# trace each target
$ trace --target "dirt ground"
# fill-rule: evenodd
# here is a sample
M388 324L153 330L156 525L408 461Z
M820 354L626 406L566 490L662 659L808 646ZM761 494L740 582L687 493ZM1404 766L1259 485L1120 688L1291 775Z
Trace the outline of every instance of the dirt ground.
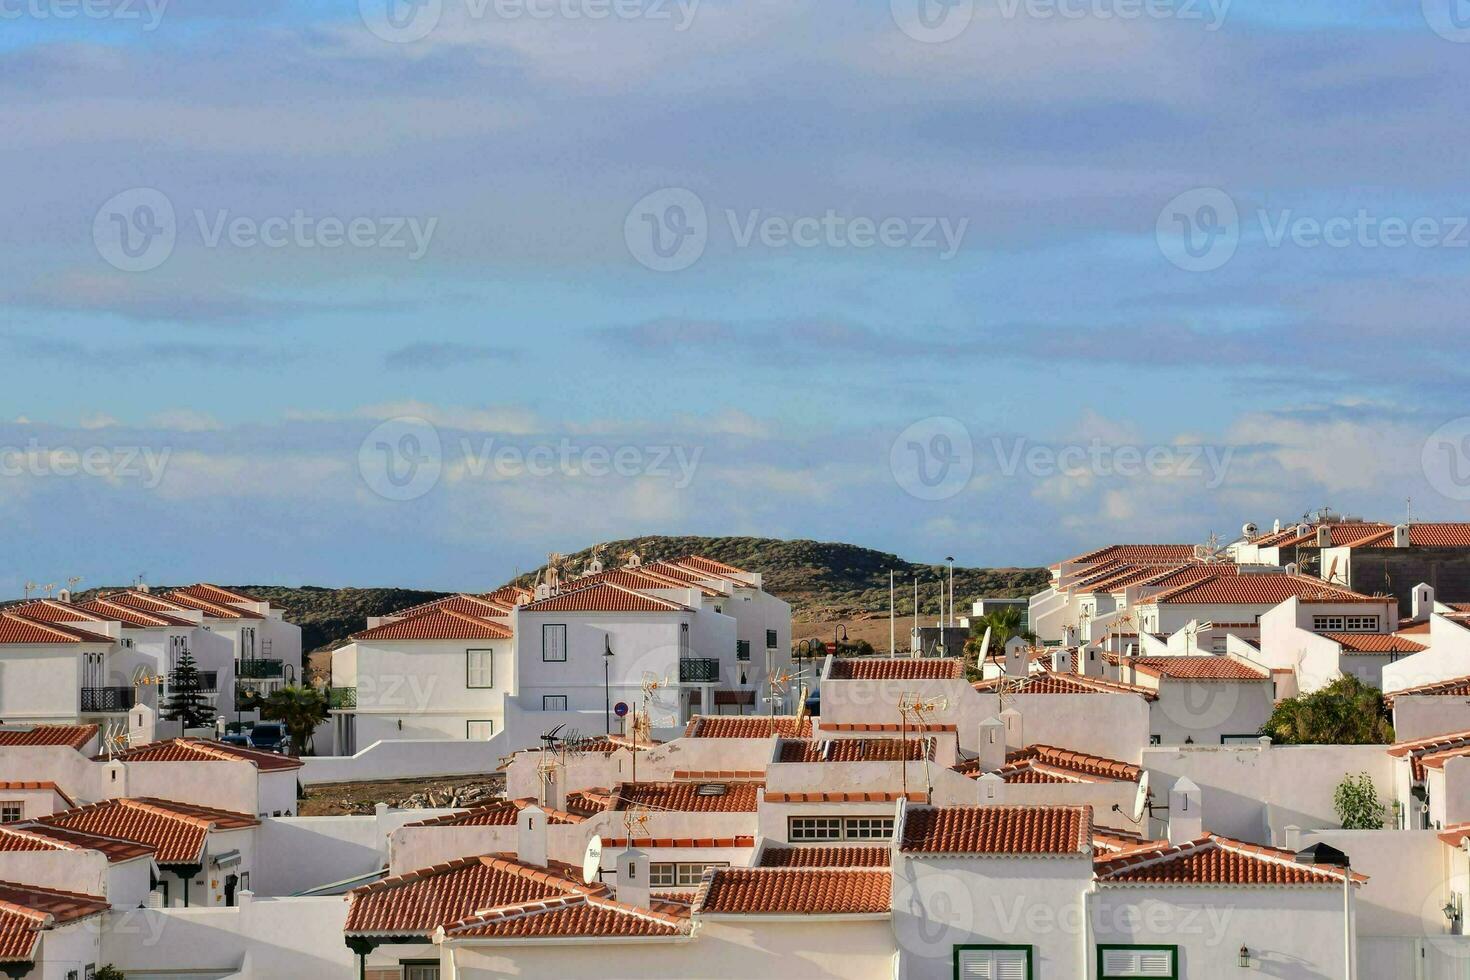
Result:
M880 653L887 653L889 649L889 621L886 617L879 619L851 619L817 622L792 622L793 642L811 637L829 643L834 640L834 627L845 627L849 641L866 640ZM895 641L900 653L907 652L912 621L911 617L897 619L894 624ZM921 625L933 625L933 616L921 619Z
M464 791L468 788L500 794L504 792L504 774L491 774L480 777L425 778L344 783L308 787L297 811L302 816L322 816L372 813L376 803L383 802L393 806L399 806L419 794L433 793L443 795Z

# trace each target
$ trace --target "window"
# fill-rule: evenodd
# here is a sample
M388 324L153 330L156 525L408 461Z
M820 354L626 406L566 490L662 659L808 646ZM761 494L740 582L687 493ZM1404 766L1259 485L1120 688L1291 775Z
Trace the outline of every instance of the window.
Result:
M750 644L749 640L737 640L737 661L747 661L751 660Z
M1377 632L1379 628L1379 617L1375 615L1369 616L1322 615L1313 617L1313 630L1320 632Z
M568 711L568 696L564 695L543 695L542 700L542 711Z
M440 980L440 967L437 961L430 962L422 961L403 961L401 964L403 972L403 980Z
M494 722L489 720L472 720L467 722L467 739L474 741L487 741L494 735Z
M802 841L858 841L891 840L895 824L892 817L791 817L789 821L789 840L793 842Z
M680 623L679 655L681 659L690 656L690 636L688 623Z
M766 645L768 649L776 649L778 646L778 640L777 631L768 629L766 632Z
M23 803L20 801L4 801L0 803L0 823L9 823L21 820L23 815Z
M685 862L683 863L656 863L650 865L650 888L694 887L700 885L705 869L728 867L728 862Z
M1177 978L1178 946L1149 946L1104 944L1098 947L1098 976L1107 980L1143 980L1147 978Z
M95 980L96 970L95 964L87 964L84 968L83 980Z
M493 688L493 650L487 649L470 649L466 651L467 660L466 675L466 684L468 688Z
M542 631L542 646L543 662L565 662L567 658L567 626L563 624L543 624Z
M1009 945L963 945L954 947L955 977L959 980L1031 980L1031 946Z

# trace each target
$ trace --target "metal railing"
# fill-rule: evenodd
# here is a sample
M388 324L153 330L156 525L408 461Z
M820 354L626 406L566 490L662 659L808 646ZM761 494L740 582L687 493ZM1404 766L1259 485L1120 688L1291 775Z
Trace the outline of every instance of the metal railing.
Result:
M282 677L284 672L284 665L282 661L259 658L245 659L236 662L236 674L238 678L257 679L269 679Z
M357 708L357 691L356 687L348 688L339 688L333 687L328 690L328 703L330 708L339 709Z
M135 690L127 685L117 687L81 687L81 712L116 713L128 712L135 704Z
M197 671L200 693L218 693L218 671ZM168 674L168 690L176 690L179 685L177 670Z
M690 683L713 683L719 681L719 660L715 658L680 658L679 663L679 678L681 682Z

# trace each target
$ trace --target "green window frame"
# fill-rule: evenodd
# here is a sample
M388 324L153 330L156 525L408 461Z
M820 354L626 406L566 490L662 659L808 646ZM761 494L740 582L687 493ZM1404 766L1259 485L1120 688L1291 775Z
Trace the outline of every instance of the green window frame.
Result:
M1097 944L1097 975L1100 980L1158 980L1159 975L1151 976L1135 974L1109 974L1104 972L1104 956L1107 951L1136 950L1161 951L1170 954L1171 968L1168 974L1160 975L1169 980L1179 980L1179 948L1177 944L1154 944L1134 943L1132 944Z
M1034 946L1030 944L954 944L953 949L953 974L954 980L964 980L961 970L961 953L968 951L1024 951L1026 961L1025 974L1026 980L1034 980L1035 974L1035 965Z
M490 648L468 648L466 652L466 689L494 689L494 650ZM478 672L482 676L476 677L477 672L474 667L477 656L483 659L484 669ZM477 680L486 682L476 684Z

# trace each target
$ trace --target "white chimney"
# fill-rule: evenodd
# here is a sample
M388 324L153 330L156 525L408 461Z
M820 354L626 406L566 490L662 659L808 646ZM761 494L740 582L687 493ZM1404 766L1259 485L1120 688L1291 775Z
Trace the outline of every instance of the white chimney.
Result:
M1285 567L1285 574L1295 576L1299 574L1299 566L1295 563L1288 563Z
M1077 672L1085 676L1102 676L1104 659L1097 648L1090 646L1078 652L1079 667ZM1125 644L1123 653L1131 645Z
M517 826L517 858L523 864L544 868L548 866L548 849L547 814L539 807L532 804L519 811Z
M1200 838L1204 832L1203 825L1201 792L1198 786L1187 777L1181 777L1171 788L1169 796L1169 815L1168 838L1170 843L1177 845Z
M1331 527L1328 525L1320 525L1316 531L1316 546L1319 548L1326 548L1331 546Z
M993 716L981 722L979 728L979 746L977 752L977 759L982 773L989 773L1004 765L1008 743L1006 723L1000 718Z
M1004 649L1005 672L1008 677L1017 678L1025 678L1029 673L1029 659L1030 647L1026 640L1019 636L1014 636L1007 640Z
M1413 588L1411 599L1411 607L1412 617L1417 620L1422 618L1426 618L1433 612L1435 601L1435 591L1433 587L1425 583L1421 583Z
M646 851L630 848L621 853L617 861L615 898L618 902L642 908L651 908L650 861Z
M986 773L976 780L979 793L979 805L1002 805L1005 801L1005 791L1007 785L1002 777L994 773Z
M1005 727L1005 733L1006 746L1008 750L1018 750L1025 747L1023 727L1023 718L1020 712L1013 707L1003 711L1000 717Z
M1052 653L1052 668L1055 673L1074 673L1074 663L1077 652L1075 648L1059 647Z
M1410 529L1408 524L1401 524L1394 527L1393 547L1398 548L1405 548L1410 547Z
M72 601L72 592L68 589L60 589L57 594L57 600L60 602L70 604Z
M128 739L130 745L142 745L152 743L156 738L156 719L155 712L147 704L137 703L130 711L128 717Z

